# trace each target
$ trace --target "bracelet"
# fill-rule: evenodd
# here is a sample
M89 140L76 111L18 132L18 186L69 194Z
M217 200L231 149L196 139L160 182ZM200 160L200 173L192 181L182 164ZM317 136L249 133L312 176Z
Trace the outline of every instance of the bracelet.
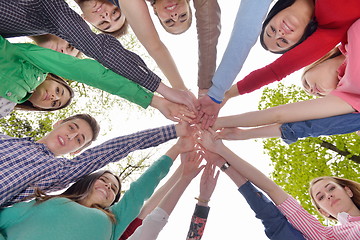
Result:
M218 104L221 104L223 102L218 100L217 100L214 98L210 96L209 96L211 100Z
M221 167L220 169L223 171L227 170L231 165L227 162L225 162Z
M195 197L195 199L202 203L208 203L210 200L211 199L207 200L201 199L197 197Z

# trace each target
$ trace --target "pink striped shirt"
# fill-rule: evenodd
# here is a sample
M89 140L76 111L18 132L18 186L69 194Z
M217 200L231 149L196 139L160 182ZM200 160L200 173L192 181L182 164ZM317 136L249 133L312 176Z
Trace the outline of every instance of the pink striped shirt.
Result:
M300 231L301 231L305 238L309 240L360 240L360 221L349 222L349 223L343 225L329 226L324 226L313 216L306 211L293 197L289 196L283 203L277 206L281 212L285 215L291 224Z

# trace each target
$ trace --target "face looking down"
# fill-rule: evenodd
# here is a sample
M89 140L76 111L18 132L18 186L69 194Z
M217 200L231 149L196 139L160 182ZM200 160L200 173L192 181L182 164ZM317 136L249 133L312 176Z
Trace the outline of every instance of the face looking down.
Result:
M124 25L125 19L125 15L122 14L121 10L110 2L106 0L92 0L88 1L80 1L79 5L83 13L82 15L84 19L90 23L95 27L105 32L114 32L120 29Z
M189 2L186 0L158 0L152 5L155 14L157 15L162 25L165 29L167 31L174 34L178 34L183 32L187 30L190 26L192 17Z
M58 82L51 80L47 79L37 87L29 99L29 100L33 105L35 107L42 109L57 109L61 107L67 103L70 99L71 95L68 89L62 84Z

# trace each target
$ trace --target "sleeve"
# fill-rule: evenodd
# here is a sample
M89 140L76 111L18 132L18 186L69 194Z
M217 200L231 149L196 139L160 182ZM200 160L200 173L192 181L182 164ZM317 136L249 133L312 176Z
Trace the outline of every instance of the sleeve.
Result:
M214 98L219 101L223 100L225 92L230 88L239 72L240 72L245 61L251 49L254 45L260 33L263 20L268 10L270 4L273 0L241 0L230 39L220 64L216 71L212 80L213 84L208 93L209 96Z
M124 232L119 239L120 240L125 240L127 239L135 232L137 228L141 226L143 221L139 218L135 218L128 226Z
M288 144L294 143L300 138L313 137L317 137L323 135L330 135L345 134L354 132L360 130L360 113L350 113L348 114L340 115L326 118L310 120L288 123L282 124L280 128L281 132L281 139Z
M256 218L260 219L265 229L265 233L269 239L276 240L288 239L297 240L305 240L301 233L292 226L285 217L274 204L274 203L267 198L264 194L255 187L248 181L244 184L237 190L242 194L249 205L256 215Z
M98 61L106 67L112 70L116 73L129 79L135 82L153 92L157 89L161 81L161 79L150 70L142 59L136 54L130 51L126 50L116 38L108 34L97 34L93 33L85 21L75 11L71 10L64 0L53 0L51 1L45 1L42 3L44 18L53 25L53 29L51 33L56 35L66 40L73 46L88 56L93 58Z
M220 34L221 29L220 18L221 12L217 0L194 0L196 23L198 39L198 49L199 53L198 66L198 85L199 89L209 89L212 84L212 80L216 67L217 45Z
M315 217L310 214L304 209L302 207L293 197L289 196L290 197L278 206L279 210L283 213L291 224L303 234L306 239L318 240L322 240L331 239L330 237L331 227L326 227L321 224Z
M164 210L158 207L157 207L148 215L145 218L142 225L138 228L136 230L133 235L128 239L131 240L156 240L160 232L166 224L168 220L169 216Z
M345 46L346 50L346 66L345 73L338 85L336 89L329 94L331 94L339 97L351 105L351 106L358 111L360 111L360 100L359 102L360 94L360 83L359 79L360 71L360 61L358 57L360 53L360 34L359 36L360 28L360 20L358 20L348 29L348 44Z
M77 81L100 89L110 93L124 98L145 108L150 104L153 94L143 88L134 82L106 68L96 61L91 59L80 59L45 48L40 47L33 44L15 44L23 54L23 57L29 60L33 64L46 72L49 72L71 80Z
M0 209L0 240L6 238L1 238L3 233L6 232L6 229L12 226L22 220L25 215L30 211L33 206L34 201L30 201L32 202L25 202L19 203L10 207Z
M280 81L288 75L312 63L323 56L337 45L342 39L346 31L344 28L338 29L326 29L318 28L314 33L303 42L294 48L284 54L272 63L260 69L253 71L243 79L237 83L239 94L249 93L275 81Z
M171 125L142 131L131 134L114 138L87 150L74 158L70 159L65 158L59 159L63 164L62 169L53 169L54 173L52 174L49 173L49 177L37 182L36 188L37 187L44 191L55 191L64 189L84 175L97 170L109 163L118 161L125 157L130 153L136 150L149 148L157 146L176 137L175 125ZM34 187L28 187L12 198L8 204L22 201L24 197L28 196L34 193ZM133 220L137 215L132 218Z
M113 236L117 239L124 231L126 227L139 213L144 203L144 201L150 197L159 183L167 174L174 160L165 155L151 165L141 176L141 177L130 185L130 189L126 191L120 201L111 207L111 211L115 214L117 223L116 223L114 232Z
M208 215L210 210L210 207L201 206L196 204L196 205L191 221L189 229L187 236L187 240L199 240L202 238L205 228L207 220Z

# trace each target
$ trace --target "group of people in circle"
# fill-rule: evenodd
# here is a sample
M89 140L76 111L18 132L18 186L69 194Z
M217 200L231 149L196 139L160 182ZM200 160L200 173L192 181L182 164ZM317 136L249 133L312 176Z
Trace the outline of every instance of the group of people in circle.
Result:
M0 118L6 117L14 110L39 111L54 111L67 107L76 97L66 79L83 83L126 99L146 109L149 105L156 108L167 118L178 123L113 138L97 146L86 149L98 136L100 129L98 122L90 114L80 113L56 122L52 131L37 141L30 137L18 138L0 134L0 239L156 239L182 194L193 179L202 171L199 194L186 239L202 239L209 211L209 202L221 171L230 177L264 226L268 239L360 239L360 182L333 176L320 176L311 182L308 194L319 214L342 224L326 227L273 181L224 145L223 140L241 140L253 138L280 137L289 144L303 137L349 133L360 130L359 103L360 86L356 84L360 69L356 56L360 49L360 0L241 0L227 47L218 67L216 48L221 31L221 12L218 0L74 0L83 13L78 15L64 0L0 0L0 82ZM274 81L278 81L305 66L301 81L306 92L319 98L236 115L218 117L220 110L230 98L251 92ZM162 27L171 34L180 34L189 29L195 15L199 49L197 98L186 86L169 51L161 40L151 18L151 10L157 16ZM157 146L174 138L180 139L139 177L122 196L121 179L111 172L99 169L111 162L119 161L133 151ZM270 64L251 73L237 83L233 84L257 38L266 51L282 55ZM124 48L117 38L127 33L129 26L172 86L166 86L138 55ZM182 162L165 184L155 191L159 183L167 174L179 154ZM7 38L29 35L36 43L10 43ZM60 156L69 153L78 154L71 159ZM66 188L61 194L54 195L48 193ZM87 22L100 32L94 34ZM83 54L91 58L77 58Z

